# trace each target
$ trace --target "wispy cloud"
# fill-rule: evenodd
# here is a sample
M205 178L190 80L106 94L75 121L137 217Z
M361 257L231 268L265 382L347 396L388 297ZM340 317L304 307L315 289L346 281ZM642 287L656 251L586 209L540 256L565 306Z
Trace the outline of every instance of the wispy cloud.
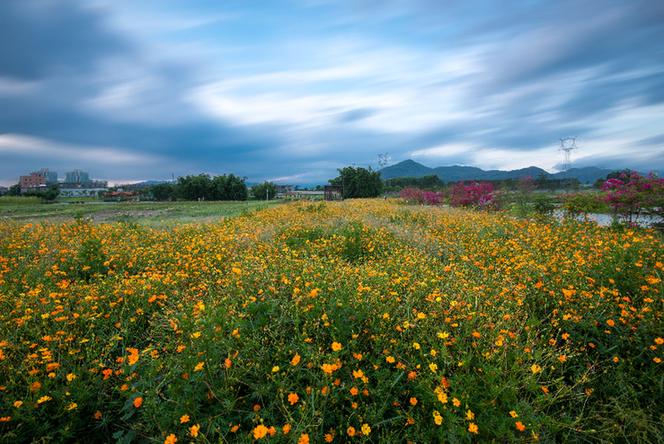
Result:
M0 43L0 68L0 132L9 161L0 166L0 175L11 181L30 167L38 150L40 166L58 165L75 152L92 152L114 159L150 159L142 175L138 167L118 168L114 162L97 162L101 176L126 178L202 172L235 172L255 180L283 178L304 183L326 180L345 164L374 165L378 152L389 152L395 161L413 157L435 166L441 162L505 168L535 165L554 170L561 159L556 149L558 137L579 136L578 163L620 168L632 162L664 170L664 157L659 140L664 99L664 62L659 41L664 40L664 7L657 1L614 2L605 0L546 2L506 2L499 6L481 1L432 2L425 0L373 2L295 0L287 3L267 0L259 4L150 0L139 3L127 0L62 0L58 2L27 0L23 2L0 2ZM7 140L24 150L8 149Z

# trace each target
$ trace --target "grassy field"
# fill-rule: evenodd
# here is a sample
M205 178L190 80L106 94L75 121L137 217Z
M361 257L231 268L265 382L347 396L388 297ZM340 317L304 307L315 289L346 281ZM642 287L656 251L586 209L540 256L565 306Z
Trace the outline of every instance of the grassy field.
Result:
M233 202L125 202L81 201L84 203L64 202L59 202L48 204L41 204L38 198L13 198L5 197L0 199L0 220L14 220L24 222L32 222L53 221L62 222L85 218L97 223L106 222L128 222L154 226L170 226L181 223L204 222L218 221L220 218L236 216L246 212L264 208L277 204L276 201L269 202L257 201Z
M195 212L203 217L240 214L214 223L172 224L94 223L55 212L56 222L18 210L0 224L0 431L1 441L236 442L268 441L273 442L660 442L664 434L663 241L653 231L614 231L574 221L523 221L500 214L404 205L395 201L356 200L331 203L289 203L251 212L222 204L127 204L133 211L166 210L178 222Z

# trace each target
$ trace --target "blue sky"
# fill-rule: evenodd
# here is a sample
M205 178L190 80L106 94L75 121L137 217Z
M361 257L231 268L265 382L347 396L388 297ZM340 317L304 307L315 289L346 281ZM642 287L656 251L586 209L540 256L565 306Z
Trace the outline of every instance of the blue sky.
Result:
M388 152L394 162L410 158L430 166L458 164L507 169L536 165L554 172L562 159L557 147L559 137L576 136L579 149L573 156L574 165L664 170L664 5L662 1L598 1L363 0L349 1L307 0L257 1L207 0L1 0L0 13L0 183L15 183L19 175L44 166L63 173L74 168L86 169L95 177L121 182L204 172L214 174L233 172L254 181L275 180L284 183L323 183L345 165L377 167L377 154Z

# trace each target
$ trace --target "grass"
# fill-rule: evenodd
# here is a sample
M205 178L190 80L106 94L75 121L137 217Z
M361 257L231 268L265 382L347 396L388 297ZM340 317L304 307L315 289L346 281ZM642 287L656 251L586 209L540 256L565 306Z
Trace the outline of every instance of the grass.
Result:
M381 200L357 200L331 203L289 203L253 211L212 203L181 204L167 213L172 225L152 222L158 215L137 218L141 223L95 223L82 219L0 220L0 425L0 442L102 442L302 442L659 442L664 433L663 301L664 247L661 237L647 230L614 231L575 221L518 220L499 213L408 206Z
M0 220L12 220L24 222L38 222L53 221L64 222L78 219L89 218L96 222L123 222L154 226L169 226L182 223L205 222L215 221L220 218L231 217L250 211L262 209L277 204L278 201L265 202L261 201L227 202L120 202L86 201L82 203L58 202L43 205L37 198L14 198L2 197L0 201Z

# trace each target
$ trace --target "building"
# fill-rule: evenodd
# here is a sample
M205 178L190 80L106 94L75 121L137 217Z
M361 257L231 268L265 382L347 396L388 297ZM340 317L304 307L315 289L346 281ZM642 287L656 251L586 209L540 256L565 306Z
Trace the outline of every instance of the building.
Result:
M46 185L57 184L58 180L58 176L56 171L51 171L47 168L43 168L36 172L31 173L36 174L41 176L45 178L45 181Z
M27 193L25 192L35 191L46 188L46 178L34 172L28 175L20 176L19 182L21 193Z
M84 184L90 181L89 174L81 170L76 169L76 170L66 173L65 178L65 183L70 184Z
M3 186L0 186L0 196L1 196L7 193L8 192L8 188Z
M19 183L22 193L44 189L50 185L57 184L57 172L51 171L47 168L43 168L38 171L31 172L29 175L20 176Z

